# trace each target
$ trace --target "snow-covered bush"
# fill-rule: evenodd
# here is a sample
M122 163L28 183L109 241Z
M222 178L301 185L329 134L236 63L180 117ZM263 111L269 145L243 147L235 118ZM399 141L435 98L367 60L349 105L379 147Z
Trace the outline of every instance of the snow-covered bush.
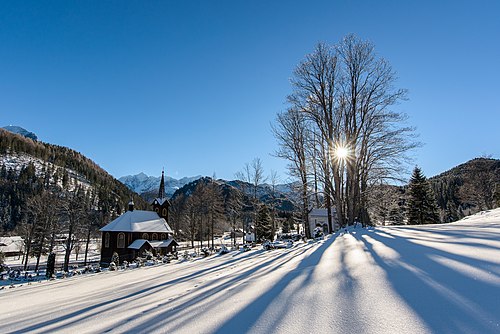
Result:
M148 251L144 251L144 254L143 254L146 259L147 260L151 260L153 259L153 255L152 252Z
M223 244L222 244L220 249L219 251L219 255L221 255L229 253L229 249Z
M117 270L117 266L116 266L115 262L111 262L109 265L109 270L112 271L113 271Z
M118 266L120 262L119 256L117 252L114 252L111 258L111 262L112 262L116 265L114 266Z

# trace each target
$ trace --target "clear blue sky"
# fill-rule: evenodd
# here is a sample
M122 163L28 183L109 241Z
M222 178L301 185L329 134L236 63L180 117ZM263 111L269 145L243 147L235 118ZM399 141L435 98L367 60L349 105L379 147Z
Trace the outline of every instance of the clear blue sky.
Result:
M486 155L500 158L500 0L448 1L326 1L207 1L0 1L0 125L18 125L36 133L40 140L73 148L89 157L116 177L143 172L149 175L159 175L163 166L167 174L175 177L213 174L228 179L255 157L261 158L268 173L273 168L286 178L285 161L269 156L277 147L269 126L277 112L285 110L285 97L291 90L289 79L295 66L320 41L335 43L346 34L353 33L374 43L379 54L389 60L399 75L398 86L409 89L409 101L397 106L410 116L409 124L416 127L425 146L414 152L415 161L429 177L475 157Z

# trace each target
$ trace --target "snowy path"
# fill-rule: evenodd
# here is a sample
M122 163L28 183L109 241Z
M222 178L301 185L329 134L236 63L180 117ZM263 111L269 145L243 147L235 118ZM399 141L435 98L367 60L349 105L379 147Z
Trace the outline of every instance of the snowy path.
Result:
M447 225L382 228L367 230L360 229L311 244L298 243L293 249L228 254L190 262L157 266L120 272L111 272L0 291L0 332L75 333L298 333L500 333L500 210Z

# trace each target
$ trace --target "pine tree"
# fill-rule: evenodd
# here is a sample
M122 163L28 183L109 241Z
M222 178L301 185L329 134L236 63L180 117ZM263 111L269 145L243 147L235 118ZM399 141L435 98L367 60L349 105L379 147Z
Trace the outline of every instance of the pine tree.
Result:
M258 211L256 231L257 231L257 240L274 240L273 232L272 221L269 208L265 205L262 205Z
M435 196L429 183L419 167L415 167L409 183L408 190L407 212L408 224L420 224L439 223L438 211Z

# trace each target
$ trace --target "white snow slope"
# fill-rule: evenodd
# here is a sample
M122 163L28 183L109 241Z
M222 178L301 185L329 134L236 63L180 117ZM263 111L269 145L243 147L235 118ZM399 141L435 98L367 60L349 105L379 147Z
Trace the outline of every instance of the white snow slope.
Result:
M366 230L360 228L312 244L298 243L294 248L269 251L255 250L244 253L235 252L194 261L169 264L41 283L0 291L0 332L79 333L366 333L500 333L500 208L452 224L412 227L391 227Z

